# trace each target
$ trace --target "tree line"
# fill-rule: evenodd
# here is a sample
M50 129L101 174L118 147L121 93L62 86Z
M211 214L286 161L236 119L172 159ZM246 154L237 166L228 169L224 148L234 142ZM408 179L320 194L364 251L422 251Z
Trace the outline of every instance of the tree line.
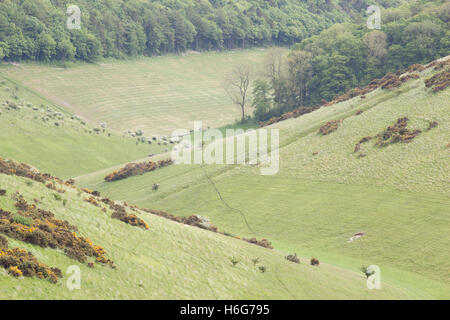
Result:
M450 54L450 2L437 0L431 1L420 1L407 2L398 7L382 10L381 15L382 21L381 30L369 30L365 22L360 24L350 23L336 24L316 35L304 40L292 48L287 57L279 50L272 51L267 60L265 74L254 81L253 88L253 97L254 115L257 120L263 121L300 107L321 104L324 99L328 101L352 88L364 86L375 78L380 78L388 72L395 72L417 63L425 63Z
M349 21L352 8L343 8L347 1L315 0L120 0L79 0L75 2L68 0L0 0L0 59L14 60L59 61L80 60L91 61L101 57L125 58L129 56L156 55L167 53L179 53L188 50L218 50L270 45L292 45L334 24ZM81 30L72 30L66 28L67 15L66 10L74 2L81 10Z

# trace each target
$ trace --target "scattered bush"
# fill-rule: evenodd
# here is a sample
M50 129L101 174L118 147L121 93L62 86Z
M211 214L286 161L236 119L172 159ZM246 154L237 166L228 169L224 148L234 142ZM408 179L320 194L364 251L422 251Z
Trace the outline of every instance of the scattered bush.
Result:
M428 88L432 88L433 92L437 92L443 90L449 86L450 84L450 71L448 68L436 74L430 78L425 80L425 86Z
M367 142L371 140L372 138L371 136L367 136L363 138L358 141L358 144L357 142L355 146L354 153L361 151L360 150L360 148L361 144Z
M57 201L61 201L62 199L61 195L57 194L53 194L55 200Z
M38 172L30 166L22 163L18 164L12 161L5 159L0 158L0 173L10 175L14 175L29 178L36 181L43 183L50 177Z
M319 260L318 259L313 257L312 259L311 257L310 264L313 266L319 266L320 264Z
M2 189L0 189L0 196L5 196L6 194L6 190Z
M58 279L62 277L62 271L56 268L51 268L40 262L36 259L32 253L20 248L14 248L10 250L5 250L0 248L0 266L8 270L9 274L15 277L19 277L23 276L28 277L37 277L41 279L47 279L53 283L57 283Z
M8 249L8 240L4 237L0 235L0 249Z
M157 162L150 161L146 162L138 163L129 163L124 167L117 171L115 171L105 177L104 180L108 182L124 179L136 175L141 175L147 172L149 172L172 164L173 162L170 158L165 160L161 160Z
M112 267L115 267L113 261L106 258L104 249L95 245L88 239L80 237L76 234L77 228L71 225L66 221L55 219L54 213L37 208L35 204L29 205L21 195L17 195L17 200L15 205L18 211L18 215L23 216L26 220L18 219L10 212L0 209L0 232L12 238L46 248L46 247L63 249L68 256L82 263L86 262L88 257L95 257L98 262L108 264ZM30 219L32 223L27 223Z
M411 130L407 129L408 122L408 118L404 117L405 118L399 118L395 124L389 127L384 131L376 136L378 139L375 146L382 147L392 143L400 142L405 143L412 141L415 137L421 133L421 131L417 129L415 130Z
M52 182L47 183L45 186L49 189L56 191L59 193L65 193L65 190L61 188L58 188L54 182L55 181L50 181ZM54 197L55 195L55 200L59 201L60 197L58 198L55 194Z
M240 260L233 256L234 257L230 258L230 261L232 264L234 268L240 261Z
M319 133L323 135L327 135L337 130L340 122L342 122L342 120L333 120L326 123L326 124L320 127L319 132Z
M114 219L117 219L121 221L131 225L140 227L144 229L149 229L149 227L147 223L142 219L133 214L127 214L125 207L121 205L117 204L112 204L110 208L114 210L112 216L110 216Z
M260 261L259 257L258 257L256 258L255 258L251 260L254 265L256 266L256 263L257 265Z
M258 127L262 127L270 125L290 118L296 118L302 115L310 113L320 108L320 104L316 106L310 107L302 107L295 109L292 111L285 113L282 115L278 117L273 117L267 121L265 122L260 122Z
M266 239L258 240L255 238L248 239L244 238L243 239L243 240L256 245L266 248L273 249L271 242Z
M296 253L293 255L289 255L284 258L287 259L287 260L292 262L297 263L299 264L300 262L299 258L297 257Z
M93 205L93 206L100 207L100 205L97 200L93 197L92 196L88 198L84 198L84 201L89 203Z
M438 122L436 121L429 121L429 125L427 129L426 130L428 131L438 126Z
M267 270L266 266L262 265L257 268L263 273L265 273Z

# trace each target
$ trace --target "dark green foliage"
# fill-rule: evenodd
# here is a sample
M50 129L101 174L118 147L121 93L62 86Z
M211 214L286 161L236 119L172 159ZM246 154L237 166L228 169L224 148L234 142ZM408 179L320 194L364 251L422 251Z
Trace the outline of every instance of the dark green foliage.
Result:
M228 49L275 44L282 45L291 45L328 27L337 22L349 21L348 11L355 10L349 6L346 12L328 0L310 0L306 1L288 0L281 1L251 0L222 1L210 0L192 1L142 0L81 0L74 2L81 9L81 30L70 30L66 28L66 22L69 16L65 13L70 2L57 0L33 0L15 1L7 0L0 2L0 59L49 61L54 60L65 62L75 59L89 61L102 57L123 58L127 56L150 55L192 50Z
M32 219L18 214L14 214L11 218L12 221L19 224L25 225L31 227L32 225Z
M257 79L254 84L253 91L253 100L252 105L254 108L254 115L257 120L264 120L264 116L270 111L272 103L271 94L271 89L269 83L263 79Z
M260 121L279 116L300 107L322 104L353 88L366 86L372 79L381 78L389 72L396 72L414 64L423 64L447 55L450 51L450 46L448 26L450 14L450 3L440 0L418 1L413 4L406 2L399 7L382 10L382 21L381 30L368 30L365 19L359 24L344 23L334 25L328 29L295 45L286 60L282 62L285 70L276 80L271 73L267 78L275 95L272 100L273 108L268 112L255 114ZM255 83L254 91L255 96L261 95L260 83ZM365 1L357 1L354 6L360 5ZM350 1L339 1L343 6ZM446 87L442 84L436 91ZM411 78L418 75L411 74ZM263 106L268 104L265 100Z

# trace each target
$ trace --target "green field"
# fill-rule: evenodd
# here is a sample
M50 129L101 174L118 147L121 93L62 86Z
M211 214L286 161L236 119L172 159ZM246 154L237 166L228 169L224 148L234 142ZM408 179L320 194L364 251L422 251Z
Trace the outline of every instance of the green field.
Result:
M92 124L83 124L62 107L50 102L39 93L9 80L13 72L28 74L48 67L28 66L3 68L7 75L0 87L0 102L13 99L11 89L19 86L17 103L24 102L20 109L8 109L6 105L1 106L0 156L26 162L64 178L75 177L77 185L97 190L115 200L136 204L144 208L161 209L180 216L199 215L208 217L219 230L235 236L265 238L272 242L274 250L265 249L231 237L183 225L142 212L138 213L151 227L146 231L111 219L111 210L104 211L87 203L77 191L69 188L62 196L67 205L55 200L53 192L37 182L27 183L27 179L0 174L0 189L7 189L7 196L0 196L0 209L15 211L12 195L17 189L30 201L35 198L42 199L41 207L53 211L57 217L78 226L80 234L103 246L119 268L98 267L91 269L72 260L59 250L44 249L11 239L10 246L24 247L33 252L43 263L65 270L70 265L80 265L82 272L82 291L69 291L65 285L66 277L55 285L43 280L26 278L17 280L0 269L0 298L83 299L342 299L448 299L450 295L449 253L450 197L450 147L450 89L435 94L424 86L424 80L433 74L431 68L422 72L418 80L411 80L394 90L376 90L363 99L357 97L269 127L280 129L280 172L273 176L261 176L258 165L174 165L141 175L114 182L104 182L104 176L128 162L143 159L150 153L159 153L154 159L167 159L166 146L143 144L110 128L95 134ZM375 139L363 144L360 151L367 156L360 158L354 152L355 143L365 136L374 136L402 117L409 117L409 128L423 130L412 142L392 144L382 148L375 146ZM368 290L361 266L377 265L382 269L382 290ZM335 119L343 120L336 131L326 136L317 133L321 125ZM62 119L41 120L48 108L61 113ZM285 256L294 253L300 255L301 265L286 261ZM268 269L261 273L251 260L257 256ZM310 257L317 257L321 263L319 267L309 266ZM349 242L349 237L358 232L366 233L362 238ZM233 256L241 260L234 268L230 261ZM437 127L427 130L430 121L437 121ZM161 184L158 191L151 190L154 183ZM100 67L84 65L72 69ZM132 62L116 62L120 67Z
M191 129L193 120L202 120L204 126L217 127L226 125L240 118L240 108L233 105L224 88L225 79L235 66L242 63L251 65L255 74L264 70L263 64L269 49L254 49L256 50L198 53L191 53L184 56L167 55L160 57L144 58L128 61L107 60L97 64L75 64L66 69L38 64L27 64L20 66L4 66L0 70L10 77L33 89L43 96L73 113L79 115L95 125L106 121L110 127L123 131L129 129L142 129L149 136L155 134L169 134L175 129L182 128Z
M21 85L5 79L0 72L0 157L9 158L31 164L44 172L48 172L63 178L68 178L78 175L98 170L102 168L145 157L149 154L164 152L166 147L155 144L151 145L140 143L136 144L136 139L129 137L123 137L121 133L108 129L95 133L95 127L88 124L82 124L82 120L72 119L72 115L61 107L48 101L36 93ZM10 101L18 105L18 109L8 108L5 101ZM17 89L18 100L13 98L13 92ZM53 116L57 112L61 116ZM43 117L49 120L43 121Z
M330 299L341 298L356 299L417 298L421 296L387 282L381 290L371 291L366 288L365 278L362 273L343 269L336 266L323 264L319 267L310 266L305 258L300 265L288 262L281 251L265 249L242 241L196 228L183 225L145 213L138 214L150 225L150 230L143 230L110 218L110 209L106 212L83 201L83 196L78 195L76 190L68 189L62 196L68 203L64 206L53 197L53 192L39 183L27 184L25 179L1 174L0 188L6 188L9 194L19 189L28 201L37 197L43 201L41 207L55 213L57 218L66 220L79 227L79 234L104 247L108 255L117 265L116 269L97 265L92 269L69 258L61 250L46 249L9 239L10 248L17 246L29 250L43 263L61 269L65 275L57 284L35 278L25 278L18 280L8 275L4 269L0 270L0 299L278 299ZM64 273L71 264L81 267L81 289L71 291L65 286L69 276ZM7 197L0 197L0 208L14 212L14 201ZM267 271L263 273L250 261L258 257ZM234 268L230 260L233 256L240 261Z
M366 99L357 98L325 108L302 117L281 122L271 127L280 129L280 172L274 176L260 176L258 166L207 166L177 165L148 174L112 183L105 183L102 179L108 170L76 178L78 184L100 190L114 198L133 202L145 207L165 210L183 215L198 214L209 217L219 228L231 233L248 236L265 237L272 241L277 249L307 256L316 255L328 263L356 270L362 265L375 264L380 266L385 280L394 282L425 297L450 297L449 252L450 198L448 192L450 188L450 168L448 143L450 142L449 90L434 94L424 87L423 80L431 75L426 69L418 80L410 81L394 91L378 90L368 95ZM361 150L367 156L359 159L353 151L356 142L368 135L373 136L406 115L409 119L409 127L424 131L408 144L397 143L383 148L375 147L373 141L362 145ZM318 129L322 124L335 119L344 119L338 130L327 136L318 135ZM365 232L366 236L352 243L346 242L355 232ZM437 121L439 126L429 131L425 130L430 121ZM162 184L158 192L148 191L153 183ZM355 115L357 110L366 110L360 116ZM215 187L227 204L222 203ZM210 176L216 187L205 177ZM230 210L228 206L241 210Z

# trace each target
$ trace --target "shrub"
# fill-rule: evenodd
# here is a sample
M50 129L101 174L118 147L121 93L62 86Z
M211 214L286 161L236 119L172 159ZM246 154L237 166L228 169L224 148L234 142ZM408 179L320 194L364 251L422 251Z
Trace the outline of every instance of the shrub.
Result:
M427 129L426 130L428 131L438 126L438 122L436 121L429 121L429 125Z
M144 229L149 229L149 227L147 223L142 219L133 214L127 214L125 207L117 204L115 204L110 207L114 210L114 211L111 217L114 219L117 219L121 221L131 225L140 227Z
M428 88L433 88L433 92L437 92L443 90L449 86L450 84L450 71L447 69L436 74L430 78L425 80L425 86Z
M55 200L57 201L61 201L62 199L61 195L57 194L53 194Z
M153 171L157 169L157 168L161 168L172 164L173 162L170 158L165 160L161 160L157 162L150 161L146 162L138 163L129 163L124 167L107 175L104 180L108 182L120 180L136 175L141 175L147 172Z
M51 268L40 262L34 257L32 253L20 248L14 248L10 250L4 250L0 249L0 264L3 268L8 269L9 274L15 277L19 277L23 276L28 277L37 277L43 279L47 279L53 283L57 283L58 279L62 277L62 271L56 268Z
M266 248L273 249L271 242L266 239L258 240L255 238L248 239L244 238L243 239L243 240L256 245Z
M23 274L21 270L16 266L10 266L8 270L8 273L15 277L19 277L23 276Z
M405 143L412 141L415 137L421 133L421 131L417 129L415 130L410 130L407 128L408 122L408 118L405 117L397 119L397 121L394 125L390 126L384 131L376 135L378 139L374 146L382 147L392 143L400 142Z
M367 267L363 265L360 270L365 274L366 278L367 278L373 274L374 274L374 271L370 272L369 270L368 272L368 267Z
M233 256L233 257L230 258L230 262L231 262L233 267L235 267L240 261L240 260Z
M320 127L319 132L319 133L323 135L327 135L337 130L339 125L339 123L343 120L333 120L326 123L326 124Z
M88 239L81 237L76 234L77 228L71 225L66 221L55 219L53 212L43 210L36 207L36 205L28 205L24 198L19 194L15 205L22 218L14 218L15 215L7 211L0 209L0 233L3 233L12 238L46 248L46 247L63 249L68 256L84 263L88 257L95 257L98 262L108 264L113 268L115 267L113 261L106 258L104 249L95 245ZM24 218L33 221L29 226ZM25 270L18 266L25 274Z
M257 265L260 261L260 260L257 256L257 258L252 259L252 262L256 267L256 263Z
M3 249L8 249L8 240L4 237L0 235L0 250Z
M300 262L299 258L297 257L296 253L293 255L289 255L284 258L287 259L287 260L292 262L297 263L299 264Z
M2 189L0 189L0 196L5 196L6 194L6 190Z
M257 268L263 273L265 273L267 270L266 266L262 265Z
M319 260L318 259L313 257L312 259L311 257L310 264L313 266L319 266L320 264Z

